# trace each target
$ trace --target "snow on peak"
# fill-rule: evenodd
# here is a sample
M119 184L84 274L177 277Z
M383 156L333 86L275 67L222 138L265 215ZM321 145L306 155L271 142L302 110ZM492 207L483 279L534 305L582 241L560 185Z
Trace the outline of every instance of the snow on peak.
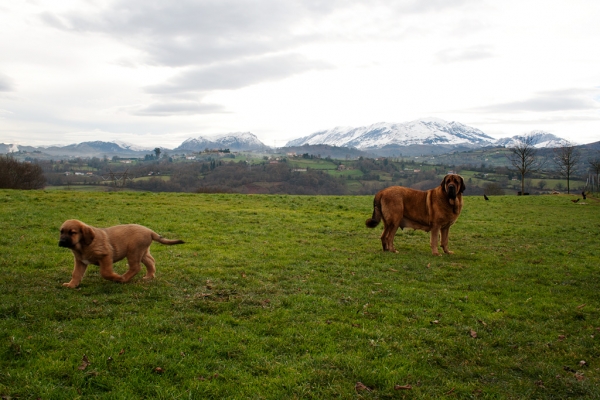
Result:
M479 130L457 122L449 122L436 118L425 118L403 123L394 123L380 122L364 127L351 128L345 127L338 127L328 130L317 132L311 135L288 142L286 146L297 146L307 144L325 144L337 146L352 147L361 149L372 148L379 148L389 145L398 145L403 146L428 144L433 145L438 144L457 145L461 144L474 145L488 145L493 143L494 139Z

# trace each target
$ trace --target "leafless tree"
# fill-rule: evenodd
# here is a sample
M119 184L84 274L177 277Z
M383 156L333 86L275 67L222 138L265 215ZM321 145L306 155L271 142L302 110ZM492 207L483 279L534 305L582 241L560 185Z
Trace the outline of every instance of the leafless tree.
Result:
M510 152L507 156L511 164L521 176L521 194L525 193L525 175L539 170L544 166L544 161L537 157L537 150L535 146L537 143L538 138L531 135L525 135L527 136L520 137L513 146L509 147Z
M587 161L590 166L591 172L595 174L596 182L596 189L597 193L599 191L600 183L599 178L600 180L600 151L599 153L595 159L591 159ZM592 184L592 192L593 190L593 182Z
M10 156L0 156L0 188L15 189L23 189L27 190L34 189L41 189L45 187L46 181L42 169L39 165L35 164L20 162Z
M576 167L580 160L580 153L570 141L566 141L560 146L555 149L555 155L554 160L559 169L560 174L566 178L567 182L567 193L570 194L570 180L571 176L575 173Z

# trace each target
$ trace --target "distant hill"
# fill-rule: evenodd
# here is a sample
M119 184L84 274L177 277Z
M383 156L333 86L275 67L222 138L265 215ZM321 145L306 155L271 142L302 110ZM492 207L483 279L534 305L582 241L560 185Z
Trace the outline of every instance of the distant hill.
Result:
M227 148L231 151L242 151L265 150L269 148L257 138L257 136L249 132L236 132L238 133L233 133L211 137L204 137L202 136L185 140L182 144L173 150L174 152L189 151L199 152L207 149L223 149Z
M550 133L543 131L539 130L535 130L523 135L518 135L508 138L504 138L498 139L495 143L496 146L503 147L512 147L520 141L524 140L528 136L532 137L534 141L535 148L551 148L560 147L566 141Z
M364 150L380 149L387 146L395 146L404 147L417 145L422 146L433 146L431 145L474 147L488 146L494 143L495 139L479 130L457 122L449 122L439 119L430 118L417 120L405 123L379 123L364 127L352 128L338 127L328 130L317 132L311 135L288 142L286 146L294 146L308 144L326 144L343 147L353 147Z

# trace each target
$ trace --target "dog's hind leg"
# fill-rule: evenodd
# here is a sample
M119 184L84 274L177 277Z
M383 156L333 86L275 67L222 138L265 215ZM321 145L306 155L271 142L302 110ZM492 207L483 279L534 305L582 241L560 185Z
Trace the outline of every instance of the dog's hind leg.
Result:
M141 269L141 263L140 265L141 258L138 253L133 255L128 255L127 259L129 268L125 274L123 274L122 279L123 277L123 282L127 282L137 274Z
M155 276L155 270L156 272L155 264L155 260L149 252L147 252L142 259L142 263L146 266L147 272L143 279L148 280L153 279Z
M394 243L393 245L395 235L400 225L392 222L386 222L385 227L381 237L383 251L388 251L398 253L398 251L394 247Z

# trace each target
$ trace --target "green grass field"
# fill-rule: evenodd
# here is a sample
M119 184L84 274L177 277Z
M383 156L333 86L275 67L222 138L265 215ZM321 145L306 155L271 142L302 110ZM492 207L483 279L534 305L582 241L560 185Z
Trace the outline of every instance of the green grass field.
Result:
M450 232L451 256L435 257L430 254L428 234L418 231L399 232L395 241L400 254L382 253L379 238L382 226L369 230L363 223L372 213L372 196L257 196L210 194L101 193L1 190L0 203L0 397L30 399L151 398L276 399L299 398L600 398L600 254L600 203L594 199L572 203L573 196L506 196L490 198L466 197L462 215ZM98 227L124 223L141 223L169 238L186 240L186 244L174 246L153 245L151 249L157 263L157 279L144 283L141 273L126 285L102 280L95 266L90 266L79 289L73 290L61 286L70 279L73 262L71 251L58 247L58 230L64 219L76 218ZM115 269L122 274L127 267L121 261Z

